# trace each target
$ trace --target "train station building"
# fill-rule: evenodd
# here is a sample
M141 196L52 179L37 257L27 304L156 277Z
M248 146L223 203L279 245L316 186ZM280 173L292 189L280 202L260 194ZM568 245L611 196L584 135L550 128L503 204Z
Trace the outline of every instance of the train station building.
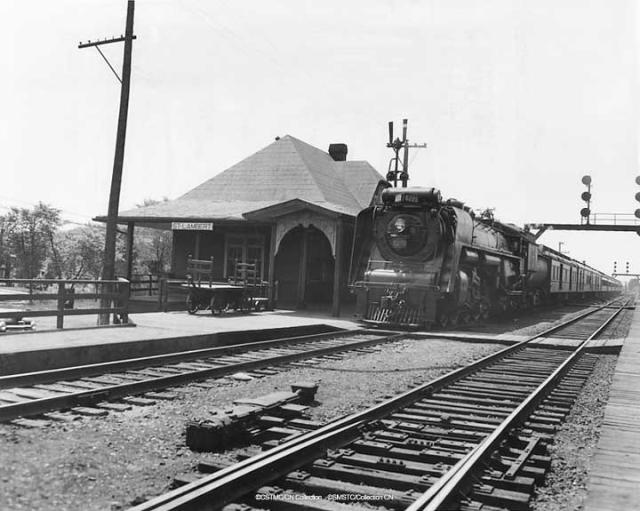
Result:
M177 199L119 213L119 223L128 225L128 238L131 246L136 225L173 231L172 277L185 277L188 256L198 259L213 259L214 279L223 281L230 277L237 262L255 263L260 279L270 283L279 307L316 308L339 315L341 304L347 295L347 276L355 219L359 211L368 206L383 177L366 161L348 161L346 144L331 144L327 152L287 135L201 184Z

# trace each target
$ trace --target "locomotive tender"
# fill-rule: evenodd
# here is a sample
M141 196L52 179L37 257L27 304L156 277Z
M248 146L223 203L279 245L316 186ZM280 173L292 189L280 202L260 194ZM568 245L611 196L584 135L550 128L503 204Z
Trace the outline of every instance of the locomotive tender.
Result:
M542 303L567 300L570 296L578 298L604 297L621 292L622 286L618 281L591 267L543 245L536 244L533 234L515 225L498 222L489 211L478 216L461 202L451 199L444 201L439 191L433 188L394 188L387 183L379 188L372 206L360 212L357 219L350 275L351 289L356 295L356 316L370 324L410 327L448 326L486 318L492 314L534 306Z

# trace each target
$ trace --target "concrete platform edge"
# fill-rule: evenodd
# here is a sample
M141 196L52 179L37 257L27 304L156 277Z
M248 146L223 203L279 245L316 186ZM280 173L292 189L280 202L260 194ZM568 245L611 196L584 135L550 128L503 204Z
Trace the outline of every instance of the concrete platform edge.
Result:
M120 342L116 339L87 345L31 350L27 349L8 353L0 353L0 375L14 374L118 360L170 353L178 351L202 349L209 347L229 346L246 342L274 339L280 337L291 337L343 330L323 323L316 324L249 330L222 331L203 334L195 334L156 339L144 339Z

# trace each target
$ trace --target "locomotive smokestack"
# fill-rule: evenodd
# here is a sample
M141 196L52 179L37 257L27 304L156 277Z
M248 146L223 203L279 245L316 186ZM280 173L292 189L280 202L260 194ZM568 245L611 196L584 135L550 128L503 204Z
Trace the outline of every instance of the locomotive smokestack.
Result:
M334 161L346 161L348 150L348 145L341 143L335 144L330 144L328 152Z

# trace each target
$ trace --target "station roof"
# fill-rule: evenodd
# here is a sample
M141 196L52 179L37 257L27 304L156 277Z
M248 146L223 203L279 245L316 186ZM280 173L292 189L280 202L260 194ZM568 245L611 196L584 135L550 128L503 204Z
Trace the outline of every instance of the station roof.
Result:
M355 216L362 209L368 206L378 183L383 178L367 161L335 161L328 153L291 136L287 135L279 139L176 199L153 205L121 212L119 216L119 222L140 222L147 223L188 220L248 220L244 213L251 213L251 219L258 219L256 212L298 199L301 207L310 204L333 213ZM104 216L96 220L105 220Z

